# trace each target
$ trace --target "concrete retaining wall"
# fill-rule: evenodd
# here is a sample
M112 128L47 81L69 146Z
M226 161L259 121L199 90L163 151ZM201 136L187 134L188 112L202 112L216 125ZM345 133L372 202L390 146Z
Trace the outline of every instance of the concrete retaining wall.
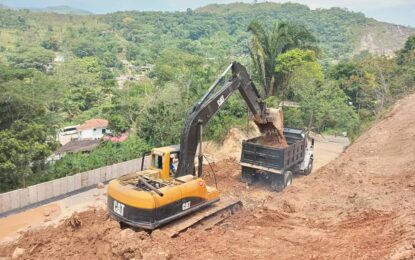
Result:
M82 189L94 186L99 182L105 182L118 177L122 175L138 171L141 169L142 158L138 158L132 160L99 168L85 172L80 173L51 181L4 193L0 194L0 214L25 207L72 192ZM148 167L150 162L149 157L144 160L144 169Z

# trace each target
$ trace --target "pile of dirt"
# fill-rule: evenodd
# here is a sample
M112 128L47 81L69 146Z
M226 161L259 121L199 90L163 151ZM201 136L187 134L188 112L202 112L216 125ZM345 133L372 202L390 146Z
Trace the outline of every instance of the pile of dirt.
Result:
M263 135L265 136L260 136L257 140L256 138L256 143L263 145L275 147L273 148L283 148L288 147L288 145L285 139L281 140L275 136L273 135Z
M259 130L252 124L247 131L242 130L238 128L231 128L226 136L225 135L224 141L220 144L210 141L204 143L203 153L208 157L210 161L218 161L226 159L234 159L239 160L241 152L242 145L242 141L260 135Z
M415 259L415 94L397 103L386 118L367 131L343 154L336 160L309 176L299 176L294 179L293 185L280 194L271 192L258 186L244 187L237 183L239 169L234 162L228 161L218 167L230 170L235 169L230 176L218 173L219 187L224 189L226 193L237 195L248 207L211 230L204 232L186 232L180 236L180 242L174 243L175 252L171 255L176 258L184 258L196 255L196 259L211 258L255 258L306 259ZM193 249L191 254L185 250L191 244ZM174 248L170 242L164 247Z
M76 213L56 227L49 227L44 229L27 232L14 244L10 244L0 248L0 256L11 256L16 249L23 249L22 259L129 259L134 258L139 259L143 257L143 251L152 252L147 248L153 248L151 239L146 232L138 232L128 229L122 230L118 222L112 220L104 210L100 209L92 209L81 213Z

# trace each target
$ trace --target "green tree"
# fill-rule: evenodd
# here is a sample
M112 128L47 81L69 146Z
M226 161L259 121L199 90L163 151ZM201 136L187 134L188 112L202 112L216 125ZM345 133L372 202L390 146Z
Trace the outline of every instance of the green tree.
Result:
M130 129L130 126L127 120L120 115L111 115L109 119L109 128L114 135L118 135L125 132Z
M34 178L33 174L45 168L45 160L52 152L56 147L56 142L50 139L46 127L35 123L28 123L21 121L16 121L9 130L0 131L0 190L4 191L10 189L24 187L28 185L28 179Z
M272 28L272 30L267 30L263 24L257 21L254 21L249 24L248 29L252 34L249 45L249 50L254 67L259 76L260 82L264 90L266 96L270 96L274 94L274 91L277 81L275 69L277 61L277 57L281 54L291 49L297 48L306 49L315 48L316 39L309 30L308 30L303 26L285 22L275 23Z
M44 40L41 42L41 46L46 49L56 51L58 51L60 46L60 43L57 38L51 37L51 38Z
M338 82L341 89L349 96L350 100L357 109L358 111L362 110L362 112L366 113L366 110L369 114L373 114L375 107L372 97L375 86L375 76L361 65L353 61L342 61L331 68L328 73L330 77Z
M34 47L32 48L19 48L16 53L13 53L8 56L9 61L12 66L16 68L25 69L33 68L41 71L46 72L49 66L52 62L55 56L53 52L39 47Z
M298 94L303 88L315 85L320 86L324 79L322 67L320 65L317 61L316 56L314 51L310 50L292 49L278 56L275 71L281 79L280 84L281 95L283 99L287 98L291 100L295 99Z
M415 61L415 35L413 35L409 37L405 43L404 48L397 52L398 55L397 60L397 64L401 65L406 64L410 62L414 63Z
M130 126L135 126L140 118L142 117L146 110L155 103L158 97L153 94L156 93L156 89L152 83L147 81L148 82L141 82L138 84L133 83L125 85L123 89L116 91L111 98L111 107L104 109L106 113L110 114L110 116L115 115L121 115L127 121Z
M139 137L146 141L149 145L154 146L163 146L170 145L178 143L185 116L183 111L178 110L180 100L173 100L169 102L167 101L160 101L156 103L147 110L143 117L140 121L138 125L138 133Z
M302 99L300 102L300 107L304 124L309 128L313 129L318 132L322 132L330 129L334 129L340 131L345 131L352 135L357 134L359 120L353 106L348 105L348 98L341 89L337 86L335 82L327 82L319 87L315 86L311 88L307 88L302 91Z

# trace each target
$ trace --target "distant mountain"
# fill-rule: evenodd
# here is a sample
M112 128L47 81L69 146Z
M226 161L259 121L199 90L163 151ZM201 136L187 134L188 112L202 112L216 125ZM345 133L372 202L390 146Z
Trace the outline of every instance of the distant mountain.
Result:
M94 13L84 10L75 8L68 6L54 6L42 8L26 8L24 7L20 8L14 7L10 7L3 5L0 4L0 9L12 9L16 10L23 9L29 10L33 12L40 12L53 13L62 14L81 15L91 15Z
M82 15L90 15L94 13L84 10L75 8L68 6L50 6L52 7L40 8L32 8L29 10L36 12L45 12L63 14Z
M244 3L240 2L240 3L234 2L236 3L222 4L211 4L195 9L196 12L203 13L218 13L223 14L240 12L242 13L246 12L259 11L274 9L279 9L283 8L288 5L295 5L302 9L309 9L307 6L299 4L289 3L280 3L266 2L255 4Z
M211 57L227 55L244 56L248 54L247 44L250 34L247 30L249 23L254 20L258 20L271 28L275 22L286 21L305 25L318 38L323 60L338 60L351 57L356 54L368 51L375 54L393 56L396 50L402 48L407 38L415 33L415 28L382 22L366 17L363 13L350 11L343 8L317 9L312 10L305 5L294 3L283 3L265 2L256 4L237 3L229 4L214 4L183 12L155 12L125 11L96 16L86 11L64 6L58 6L39 9L34 9L30 12L0 10L0 29L20 29L36 26L39 31L43 31L43 26L52 26L58 21L52 21L51 17L40 12L79 15L85 15L81 21L87 21L89 34L85 42L92 41L97 47L101 41L95 40L105 34L106 40L121 46L128 44L139 47L129 47L130 54L143 60L152 61L165 47L176 47L196 54L205 53ZM58 24L64 29L72 27L74 22L68 17L62 16ZM64 42L72 42L72 38L65 38ZM93 52L100 48L91 46ZM10 45L8 41L3 45ZM65 47L72 44L64 44Z
M24 9L29 10L33 12L42 12L53 13L62 14L83 15L92 15L93 13L88 11L67 6L61 5L63 6L53 6L42 8L35 8L15 7L11 7L1 4L0 5L0 9L10 9L15 10Z
M228 20L237 21L238 25L242 19L256 19L268 22L282 20L305 24L308 28L312 29L319 39L323 47L327 47L326 51L332 51L332 58L344 53L356 53L366 50L372 53L390 56L393 56L395 51L402 48L407 38L411 35L415 34L415 28L378 21L372 18L365 17L364 13L353 12L343 8L320 9L312 10L305 5L293 3L280 3L267 2L254 4L245 3L213 4L208 5L195 9L194 12L201 15L218 15L224 17Z

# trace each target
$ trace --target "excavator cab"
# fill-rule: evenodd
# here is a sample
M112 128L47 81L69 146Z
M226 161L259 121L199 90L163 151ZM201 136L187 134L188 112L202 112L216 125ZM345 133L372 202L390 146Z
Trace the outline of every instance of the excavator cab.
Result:
M154 148L151 152L151 164L150 169L159 169L159 179L164 180L162 181L167 181L174 177L175 170L177 169L177 165L180 151L178 146L165 146L167 147Z

